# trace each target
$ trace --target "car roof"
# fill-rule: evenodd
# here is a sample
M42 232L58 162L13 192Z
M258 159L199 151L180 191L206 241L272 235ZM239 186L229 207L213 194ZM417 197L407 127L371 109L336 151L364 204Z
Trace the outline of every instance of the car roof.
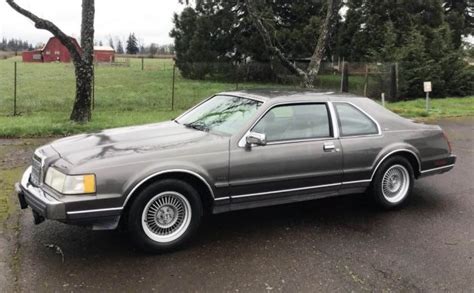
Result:
M245 98L256 99L264 101L271 100L287 101L298 100L304 100L320 102L342 100L358 98L364 98L359 96L358 96L347 93L338 93L331 91L318 90L310 89L250 89L246 90L222 92L217 95L228 95L241 97Z
M387 109L373 100L369 98L348 93L335 92L309 89L252 89L250 90L232 91L219 93L218 95L225 95L234 96L258 100L269 104L269 107L276 104L296 102L301 103L310 103L314 102L318 103L331 102L344 102L352 104L377 121L382 129L401 130L412 129L415 125L411 120L403 118Z

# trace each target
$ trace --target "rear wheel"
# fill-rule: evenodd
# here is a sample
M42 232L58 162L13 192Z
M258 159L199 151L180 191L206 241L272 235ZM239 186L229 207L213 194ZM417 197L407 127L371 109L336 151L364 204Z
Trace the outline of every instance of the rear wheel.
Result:
M130 208L129 221L129 226L132 238L139 248L148 252L161 252L175 249L186 243L197 230L201 221L203 210L201 201L199 195L193 187L185 182L179 180L167 179L152 184L143 190L135 200Z
M372 181L371 192L376 202L381 206L388 209L402 206L410 196L414 182L414 173L413 168L408 160L400 156L394 156L383 162L377 171Z

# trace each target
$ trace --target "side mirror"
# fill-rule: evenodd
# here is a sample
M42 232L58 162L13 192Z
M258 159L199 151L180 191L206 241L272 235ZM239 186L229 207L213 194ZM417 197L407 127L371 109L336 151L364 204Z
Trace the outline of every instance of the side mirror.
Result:
M266 145L267 141L266 140L266 135L261 133L253 132L251 132L247 135L246 140L246 145L247 147L251 147L253 145L257 145L262 146Z

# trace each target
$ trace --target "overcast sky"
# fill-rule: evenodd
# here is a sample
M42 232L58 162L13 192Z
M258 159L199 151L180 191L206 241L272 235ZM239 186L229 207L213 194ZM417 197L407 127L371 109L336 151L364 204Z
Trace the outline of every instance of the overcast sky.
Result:
M174 41L169 37L169 33L173 26L172 21L173 14L182 10L184 5L179 4L177 0L98 0L95 1L96 9L95 27L96 31L95 36L97 40L103 40L105 45L110 36L124 40L130 32L134 32L142 43L148 44L152 43L169 44ZM51 20L61 28L65 33L78 38L80 34L81 10L81 0L16 0L19 5L31 11L40 17ZM28 41L34 45L46 42L51 35L48 31L35 29L32 22L12 9L4 0L0 0L0 37L13 38L20 38ZM474 43L474 37L470 36L467 41Z
M125 39L130 32L134 32L139 40L148 44L152 43L165 44L173 43L173 39L169 37L169 33L173 26L172 21L173 14L182 10L184 5L179 4L177 0L135 0L131 1L121 0L95 0L96 7L95 28L95 40L103 40L106 45L109 36ZM65 33L78 38L80 34L81 12L81 0L16 0L18 4L41 17L52 21L62 29ZM31 21L13 10L4 0L0 0L0 37L13 38L20 38L34 44L45 42L52 35L48 32L36 29Z

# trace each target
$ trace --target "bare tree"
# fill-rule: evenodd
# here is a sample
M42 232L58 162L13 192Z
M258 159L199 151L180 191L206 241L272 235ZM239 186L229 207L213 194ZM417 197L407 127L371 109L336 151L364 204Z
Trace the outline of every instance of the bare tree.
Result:
M67 49L71 55L75 69L76 83L76 94L73 108L70 119L76 122L83 123L90 121L91 117L91 101L93 72L93 57L94 35L94 21L95 9L94 0L82 0L82 13L81 36L81 48L77 47L69 36L57 27L53 22L39 17L27 10L21 7L13 0L5 0L14 10L28 18L34 22L36 28L46 30L52 33Z
M157 54L159 47L157 44L153 43L151 43L151 45L149 47L149 56L152 57L153 57Z
M244 0L251 20L257 29L263 40L265 47L273 54L278 57L283 66L284 66L291 72L302 78L305 87L313 87L315 79L319 72L321 62L324 56L326 47L335 27L336 22L339 10L341 9L343 3L342 0L327 0L327 10L325 20L320 29L318 41L310 62L306 71L301 69L291 62L280 48L276 45L272 35L265 25L257 7L255 4L259 1L251 0Z

